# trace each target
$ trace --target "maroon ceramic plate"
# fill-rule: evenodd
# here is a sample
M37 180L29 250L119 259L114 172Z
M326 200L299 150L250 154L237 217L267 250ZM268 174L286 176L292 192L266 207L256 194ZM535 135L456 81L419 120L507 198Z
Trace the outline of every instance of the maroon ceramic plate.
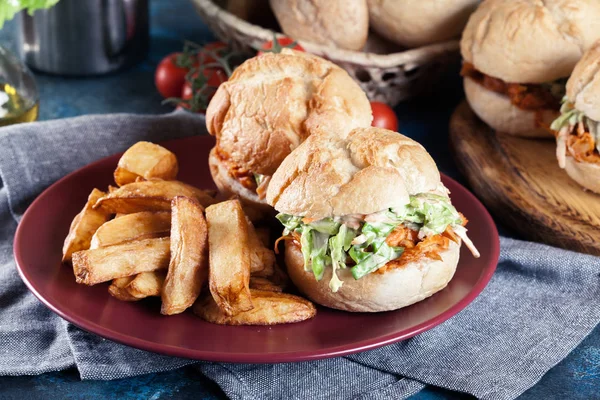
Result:
M495 224L482 204L462 186L450 178L443 177L444 184L451 190L453 203L469 220L469 235L483 255L475 260L464 246L455 276L447 288L422 302L397 311L371 314L342 312L320 307L316 318L302 323L268 327L242 327L222 326L206 323L189 312L175 316L161 316L159 300L130 303L119 301L109 296L106 283L90 287L76 284L71 268L61 264L61 249L71 221L85 202L92 187L105 188L112 183L112 174L120 155L116 155L89 165L65 177L43 192L27 210L17 230L14 245L15 258L22 278L32 292L48 307L62 317L83 329L109 339L142 349L169 355L210 361L263 363L311 360L344 355L374 348L406 339L436 326L465 308L484 288L494 272L499 255L499 239ZM180 179L202 188L214 188L207 165L208 154L215 141L210 137L193 137L162 144L177 155L180 163Z

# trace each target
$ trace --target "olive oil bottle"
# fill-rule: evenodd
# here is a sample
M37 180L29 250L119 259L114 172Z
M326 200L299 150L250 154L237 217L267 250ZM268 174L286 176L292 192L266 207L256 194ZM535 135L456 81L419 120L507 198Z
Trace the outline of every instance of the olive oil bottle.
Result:
M4 126L18 123L35 121L38 117L39 103L28 100L22 97L13 86L7 83L0 83L0 126Z

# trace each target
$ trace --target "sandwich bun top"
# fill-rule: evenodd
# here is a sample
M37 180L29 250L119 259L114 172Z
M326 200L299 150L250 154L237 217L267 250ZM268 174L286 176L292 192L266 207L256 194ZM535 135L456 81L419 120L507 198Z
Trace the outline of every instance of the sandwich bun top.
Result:
M462 57L483 73L512 83L543 83L569 76L575 65L582 55L600 36L598 25L600 18L600 1L596 0L485 0L471 16L463 33L461 44Z
M576 66L567 84L567 97L574 105L576 109L582 112L588 117L596 121L600 121L600 40L592 48L585 53L583 57Z
M344 134L356 127L370 125L372 120L370 103L362 89L343 69L319 57L305 53L284 49L280 54L268 53L249 59L237 68L228 81L220 85L206 110L206 125L209 133L216 136L219 150L230 157L236 164L253 172L271 176L285 157L307 137L311 131L320 128Z
M286 158L271 179L267 192L267 202L279 212L316 219L354 214L368 214L392 207L406 205L409 201L409 195L434 191L440 187L440 174L434 161L420 144L398 133L383 128L355 128L344 138L326 131L315 132Z

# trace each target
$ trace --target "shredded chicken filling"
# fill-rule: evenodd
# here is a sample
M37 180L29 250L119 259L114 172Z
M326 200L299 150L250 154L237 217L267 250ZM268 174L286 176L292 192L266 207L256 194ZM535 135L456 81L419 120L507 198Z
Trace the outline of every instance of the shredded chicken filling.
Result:
M561 82L557 82L545 84L532 84L508 83L500 79L489 76L479 71L470 63L464 61L461 72L461 76L470 78L487 89L500 94L507 96L510 100L512 104L521 109L531 111L555 110L558 111L560 107L560 100L563 95L565 85Z
M571 125L562 129L557 132L557 151L563 154L559 155L559 160L562 159L561 166L564 167L564 156L568 152L577 162L596 163L600 164L600 154L597 148L595 139L584 122L580 122L575 125Z
M561 115L552 123L551 128L556 136L557 146L556 153L560 168L565 168L566 160L566 156L569 155L579 162L600 164L600 124L596 121L589 118L582 112L576 109L572 103L566 97L561 108Z
M398 225L385 240L388 245L392 247L402 247L404 250L400 257L389 262L374 272L381 274L393 269L401 268L410 263L415 262L423 258L442 261L441 253L449 248L451 242L459 243L460 239L449 225L442 234L419 238L418 231L403 225ZM299 233L294 231L277 239L275 246L276 250L280 241L290 241L291 244L301 249L301 238ZM463 221L462 226L466 226L468 221L461 213L460 215ZM347 260L348 267L354 264L349 257Z

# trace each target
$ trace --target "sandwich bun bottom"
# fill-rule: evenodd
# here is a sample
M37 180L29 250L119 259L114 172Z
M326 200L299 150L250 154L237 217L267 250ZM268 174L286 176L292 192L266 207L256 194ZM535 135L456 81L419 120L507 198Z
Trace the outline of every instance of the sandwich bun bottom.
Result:
M547 130L536 126L536 112L521 109L512 104L507 96L499 94L487 89L483 86L468 77L464 77L464 89L467 100L473 110L477 116L496 131L520 137L533 138L553 138L554 136ZM561 114L557 111L545 110L542 115L542 122L550 126L553 120Z
M225 198L230 198L236 195L242 204L245 213L251 221L255 222L270 215L275 215L275 210L267 204L265 199L260 199L256 193L246 188L237 180L230 175L227 168L219 159L216 154L216 148L213 148L210 153L208 161L211 174L221 196Z
M285 260L289 276L298 289L311 300L326 307L353 312L378 312L395 310L418 302L445 288L454 275L459 260L460 244L451 241L449 248L439 254L443 260L435 260L424 257L415 262L410 263L400 268L391 269L382 274L374 273L369 274L358 280L354 279L349 268L337 270L339 279L344 282L341 288L335 293L328 287L332 274L332 268L326 268L322 279L318 282L311 271L305 271L302 252L299 244L293 241L286 241L285 250Z
M571 179L575 181L583 187L589 190L600 194L600 165L592 163L579 162L570 156L567 156L565 162L565 170Z

